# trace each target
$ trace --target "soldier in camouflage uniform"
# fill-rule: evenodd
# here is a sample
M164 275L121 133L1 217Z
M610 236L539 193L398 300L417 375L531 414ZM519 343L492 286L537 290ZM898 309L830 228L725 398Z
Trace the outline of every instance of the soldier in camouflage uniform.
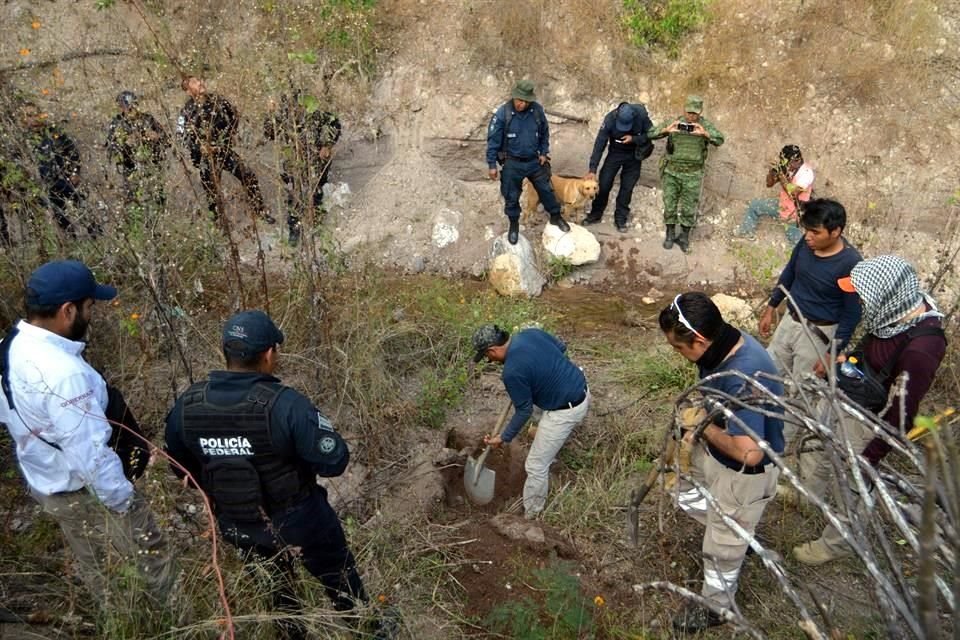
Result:
M295 92L294 96L282 95L279 106L271 99L264 123L264 134L268 139L275 140L281 145L282 165L281 178L285 184L287 193L289 240L292 246L299 242L302 224L301 219L310 201L315 210L322 206L323 187L327 182L334 146L340 138L342 125L334 113L317 109L311 110L305 96Z
M143 209L151 218L164 209L165 197L163 178L163 163L170 140L168 135L153 116L137 108L138 97L132 91L123 91L115 98L120 111L109 123L106 145L110 158L115 164L123 182L125 203L128 207L135 206Z
M685 114L651 129L647 138L653 140L668 136L666 153L661 162L661 172L666 232L663 248L670 249L675 243L686 253L689 249L689 233L696 224L705 164L708 153L708 145L721 146L725 137L712 123L702 116L703 100L698 96L688 96L685 105Z

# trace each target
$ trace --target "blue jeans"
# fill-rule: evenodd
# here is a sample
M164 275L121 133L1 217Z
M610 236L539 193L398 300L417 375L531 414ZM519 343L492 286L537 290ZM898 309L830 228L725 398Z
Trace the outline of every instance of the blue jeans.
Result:
M506 216L510 219L518 220L521 213L520 200L523 178L529 179L534 187L545 210L551 217L561 214L561 206L554 193L550 180L550 168L540 165L538 160L520 161L507 158L501 172L501 193L505 202L504 208Z
M742 222L737 232L739 236L749 236L755 233L761 217L769 217L780 222L779 201L773 197L768 199L752 199L746 211ZM790 244L795 244L803 238L803 232L795 223L783 223L785 227L785 235Z

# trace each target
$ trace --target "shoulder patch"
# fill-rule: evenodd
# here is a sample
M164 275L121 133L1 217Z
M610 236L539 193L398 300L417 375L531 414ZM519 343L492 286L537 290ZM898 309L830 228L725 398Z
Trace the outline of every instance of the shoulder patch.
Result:
M320 430L333 432L334 429L330 421L321 413L317 410L318 427Z
M336 441L333 437L325 436L320 439L318 443L318 447L321 453L325 454L329 454L333 452L336 448Z

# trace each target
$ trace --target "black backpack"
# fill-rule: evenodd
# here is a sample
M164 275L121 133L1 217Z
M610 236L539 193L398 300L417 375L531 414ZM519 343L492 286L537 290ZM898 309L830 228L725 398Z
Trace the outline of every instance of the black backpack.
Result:
M889 393L886 383L901 354L913 339L924 336L937 335L947 341L942 327L918 326L910 329L907 333L908 339L902 343L879 371L872 369L864 356L864 345L872 336L865 337L847 357L857 359L857 366L864 375L859 378L847 376L841 372L838 363L836 374L837 385L848 398L865 409L875 413L883 409L886 405Z

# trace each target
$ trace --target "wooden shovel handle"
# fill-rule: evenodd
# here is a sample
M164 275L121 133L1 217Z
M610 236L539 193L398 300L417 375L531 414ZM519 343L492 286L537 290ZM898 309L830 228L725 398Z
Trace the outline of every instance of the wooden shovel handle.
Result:
M512 407L512 400L508 399L491 433L491 437L495 437L500 434L505 424L510 411ZM490 451L491 446L487 445L478 460L476 465L479 470L482 467L485 460Z

